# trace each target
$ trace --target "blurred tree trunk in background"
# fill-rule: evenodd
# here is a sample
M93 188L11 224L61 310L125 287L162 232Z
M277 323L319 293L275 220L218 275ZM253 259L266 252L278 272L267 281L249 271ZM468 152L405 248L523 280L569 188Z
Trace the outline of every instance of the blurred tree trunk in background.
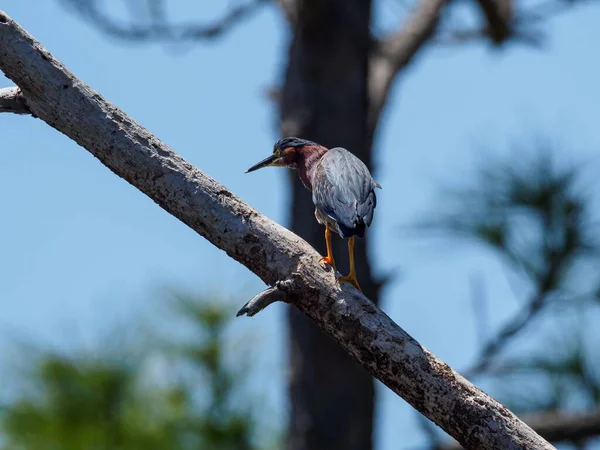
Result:
M318 142L328 147L342 146L353 152L371 168L372 154L367 129L368 105L368 63L371 37L370 28L371 2L366 0L306 0L298 11L293 28L293 37L290 44L280 107L281 131L284 136L298 136ZM287 449L292 450L369 450L372 446L374 395L374 382L371 376L351 359L338 345L297 309L288 307L290 350L290 366L289 392L291 399L291 413ZM315 221L311 196L301 183L295 173L292 173L291 229L325 255L324 228ZM367 296L377 302L378 290L371 271L365 240L357 240L356 252L359 283ZM334 238L334 252L339 272L344 273L348 270L346 240Z

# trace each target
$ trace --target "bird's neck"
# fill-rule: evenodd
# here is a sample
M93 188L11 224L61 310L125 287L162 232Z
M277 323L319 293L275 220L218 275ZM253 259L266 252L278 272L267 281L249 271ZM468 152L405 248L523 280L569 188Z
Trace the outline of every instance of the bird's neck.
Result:
M313 146L308 146L298 149L299 157L297 167L300 178L305 187L311 191L312 191L312 182L313 176L316 169L318 160L326 153L328 149L322 146L315 145Z

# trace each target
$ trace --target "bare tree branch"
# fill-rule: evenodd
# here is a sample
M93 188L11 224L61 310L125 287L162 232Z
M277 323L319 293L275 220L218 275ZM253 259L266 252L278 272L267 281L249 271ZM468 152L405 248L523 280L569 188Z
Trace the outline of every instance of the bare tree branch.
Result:
M363 295L347 283L337 284L332 270L324 270L319 263L320 255L302 239L256 211L214 180L187 162L149 132L75 76L18 25L4 13L0 11L0 69L19 86L32 113L85 148L116 174L133 185L213 244L250 269L266 283L279 288L286 298L335 340L362 366L417 409L439 425L464 446L471 449L549 449L553 448L507 409L477 388L424 348Z
M128 22L114 18L101 9L97 0L64 0L62 1L74 9L78 14L105 33L122 39L134 41L192 41L219 37L236 25L256 12L265 4L272 0L249 0L245 3L240 4L231 8L219 19L212 23L206 24L184 23L171 23L166 16L166 12L162 1L141 0L148 2L147 8L151 19L146 24L138 19Z
M499 353L509 342L514 337L524 329L535 317L542 309L545 303L546 293L538 295L531 301L520 311L495 335L493 339L486 343L477 362L469 369L463 372L467 377L471 378L484 372L490 367L494 359Z
M406 22L395 31L381 39L376 45L371 64L371 76L372 118L371 123L375 124L385 103L389 89L396 74L408 64L427 41L434 36L443 8L451 1L437 0L418 0ZM540 37L533 26L571 7L575 4L588 3L594 0L580 0L570 1L548 0L526 10L516 13L513 0L476 0L485 18L485 25L481 28L446 31L433 38L432 42L437 44L460 43L470 40L488 37L496 44L501 44L510 39L518 40L536 46L540 46Z
M526 422L548 440L552 442L577 442L595 436L600 435L600 411L595 411L588 413L570 413L550 412L537 414L524 418Z
M463 372L467 377L471 378L483 372L489 368L494 359L509 342L509 341L522 331L542 310L547 303L547 300L554 287L555 280L559 272L563 267L564 260L558 256L550 260L547 270L540 278L535 294L517 314L497 333L493 339L486 343L477 362L469 369Z
M18 114L30 114L29 108L28 110L24 97L21 94L20 90L16 87L10 88L4 88L0 89L0 112L8 112Z
M450 0L419 0L417 4L406 21L395 31L379 40L376 44L370 61L369 84L369 93L370 103L369 108L368 129L374 134L379 118L388 97L389 90L397 73L407 66L421 48L434 33L439 21L443 7L448 4Z
M488 37L495 45L501 45L509 41L519 41L530 46L540 47L543 42L543 33L535 26L575 6L590 3L596 0L576 0L572 1L550 0L543 1L522 11L515 11L515 6L513 0L476 0L486 20L483 27L449 30L435 37L434 42L441 45L456 44L462 44L469 41L477 40Z
M576 443L581 442L596 436L600 435L600 411L595 411L588 413L571 413L551 412L535 414L523 418L523 420L539 434L550 442L557 443L561 443L565 442ZM459 450L464 448L457 443L450 443L437 448L441 450Z
M287 280L285 281L276 283L276 287L271 287L259 293L249 301L238 311L237 316L247 315L249 317L253 316L271 304L277 301L285 301L287 297L285 291L280 288L279 284L283 283L285 285L291 286L291 280Z
M513 7L512 0L477 0L477 3L484 15L487 23L485 27L486 33L494 43L499 44L504 42L511 37L513 24Z

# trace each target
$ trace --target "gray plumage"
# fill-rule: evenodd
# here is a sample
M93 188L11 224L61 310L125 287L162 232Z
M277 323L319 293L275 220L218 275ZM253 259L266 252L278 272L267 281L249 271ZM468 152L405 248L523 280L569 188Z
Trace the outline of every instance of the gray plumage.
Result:
M352 236L364 237L365 229L371 224L376 204L376 195L374 189L381 186L373 179L368 169L362 161L345 149L338 147L328 150L317 163L312 178L312 198L316 207L315 214L318 221L324 225L329 224L330 228L344 238Z

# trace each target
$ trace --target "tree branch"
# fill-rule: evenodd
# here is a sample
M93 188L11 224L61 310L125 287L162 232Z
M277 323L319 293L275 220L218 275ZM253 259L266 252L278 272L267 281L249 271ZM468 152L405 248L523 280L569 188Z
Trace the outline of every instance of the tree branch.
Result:
M97 4L97 0L62 0L69 5L82 17L106 33L121 39L135 41L147 41L152 40L161 41L190 41L215 38L223 34L237 24L259 10L259 8L271 0L251 0L231 8L220 19L208 24L179 24L171 23L166 16L165 8L161 1L148 1L150 19L148 23L136 21L132 22L119 21L102 11Z
M397 30L379 40L376 44L370 63L369 95L370 99L368 126L373 134L388 96L389 90L397 73L409 64L420 49L434 33L439 21L442 9L450 0L419 0L405 23L400 26Z
M20 90L16 87L10 88L4 88L0 89L0 112L8 112L18 114L30 114L29 108L28 110L24 97L21 94Z
M240 309L236 315L237 316L247 315L249 317L253 316L271 304L277 301L285 301L286 297L285 289L279 288L286 285L289 287L293 286L293 281L289 280L285 280L281 282L277 282L275 287L271 287L259 293L249 301Z
M513 30L513 16L512 12L513 8L512 0L476 0L487 22L485 29L486 33L495 44L499 44L503 43L511 37Z
M479 359L473 367L463 372L467 377L471 378L482 373L490 367L494 359L503 348L507 345L509 341L523 330L534 318L541 310L544 303L545 295L536 297L535 300L531 302L501 329L493 339L486 343L482 351Z
M547 302L547 300L554 287L554 283L557 276L563 266L563 260L560 258L552 258L545 273L540 279L534 295L520 311L496 334L494 338L485 344L476 363L469 369L463 372L467 377L471 378L482 373L490 367L494 359L500 352L508 344L510 340L520 333L543 309Z
M442 10L450 0L418 0L406 23L389 35L380 40L376 45L370 64L370 106L368 128L374 134L379 118L387 100L388 94L396 74L406 67L426 42L431 38L434 44L458 44L475 39L488 38L496 45L501 45L509 40L518 41L534 46L541 46L541 36L532 26L577 4L588 3L594 0L561 1L557 0L548 0L515 15L513 0L475 0L485 19L485 26L473 29L446 31L442 35L433 37L439 23Z
M600 411L595 411L588 413L572 413L548 412L531 415L522 419L539 434L550 442L556 443L563 442L581 442L593 437L600 435ZM441 450L459 450L464 448L457 443L449 443L438 448Z
M443 45L454 44L462 44L468 41L477 40L488 37L495 45L499 46L509 41L519 41L526 44L537 47L541 46L543 39L543 33L534 27L541 22L547 20L575 6L590 3L596 0L576 0L572 1L550 0L540 2L524 10L515 12L515 6L513 0L476 0L485 18L485 25L477 28L472 28L449 30L434 39L435 43Z
M85 148L107 167L238 262L242 263L269 285L278 287L286 298L335 340L363 367L421 412L439 425L465 447L472 449L548 449L552 447L503 406L473 385L424 348L363 295L347 283L337 284L332 270L324 270L319 263L320 255L302 239L256 211L214 180L187 162L158 139L70 72L45 49L4 13L0 11L0 69L19 86L32 113Z

